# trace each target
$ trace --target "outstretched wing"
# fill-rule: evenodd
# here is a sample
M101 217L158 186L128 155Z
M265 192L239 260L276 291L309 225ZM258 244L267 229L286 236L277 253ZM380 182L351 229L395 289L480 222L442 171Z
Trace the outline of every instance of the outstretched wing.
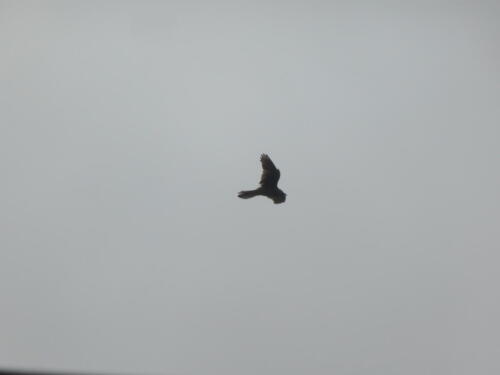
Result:
M280 171L276 168L274 164L268 155L262 154L260 159L262 165L263 171L261 176L260 185L264 187L276 187L278 182L280 178Z

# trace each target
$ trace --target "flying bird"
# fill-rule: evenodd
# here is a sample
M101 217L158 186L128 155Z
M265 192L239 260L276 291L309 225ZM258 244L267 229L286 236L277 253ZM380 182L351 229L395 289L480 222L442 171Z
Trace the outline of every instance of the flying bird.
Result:
M283 203L286 199L286 195L283 191L279 189L277 185L280 178L280 172L267 154L262 154L260 159L263 170L260 182L260 187L254 190L243 191L239 192L238 197L246 199L261 195L272 199L275 204Z

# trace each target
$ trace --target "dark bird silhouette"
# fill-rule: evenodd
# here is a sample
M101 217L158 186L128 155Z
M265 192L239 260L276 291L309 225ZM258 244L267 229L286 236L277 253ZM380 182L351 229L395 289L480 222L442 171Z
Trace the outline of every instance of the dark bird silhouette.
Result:
M276 168L274 164L268 155L262 153L260 160L262 165L263 171L261 177L260 183L260 187L254 190L244 191L239 192L238 197L245 199L251 198L255 196L261 195L272 199L275 204L283 203L286 199L286 195L283 191L279 189L277 185L280 178L280 171Z

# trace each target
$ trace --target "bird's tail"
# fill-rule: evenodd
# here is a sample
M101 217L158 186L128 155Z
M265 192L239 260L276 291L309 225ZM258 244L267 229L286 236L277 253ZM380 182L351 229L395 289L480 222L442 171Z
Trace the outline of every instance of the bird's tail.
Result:
M260 194L260 189L254 189L256 190L242 191L238 193L238 197L243 198L241 199L246 199L254 197Z

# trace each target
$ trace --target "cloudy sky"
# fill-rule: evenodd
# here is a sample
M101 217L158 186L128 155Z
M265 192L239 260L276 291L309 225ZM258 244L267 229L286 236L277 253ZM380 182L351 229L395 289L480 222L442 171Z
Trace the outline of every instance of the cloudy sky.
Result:
M443 3L315 1L273 1L259 2L174 0L162 2L88 1L0 2L0 367L191 375L300 375L304 374L395 375L447 374L460 375L500 373L500 272L500 3L493 1ZM236 192L256 186L260 173L259 154L268 152L282 173L280 187L289 195L285 204L275 205L267 198L237 199Z

